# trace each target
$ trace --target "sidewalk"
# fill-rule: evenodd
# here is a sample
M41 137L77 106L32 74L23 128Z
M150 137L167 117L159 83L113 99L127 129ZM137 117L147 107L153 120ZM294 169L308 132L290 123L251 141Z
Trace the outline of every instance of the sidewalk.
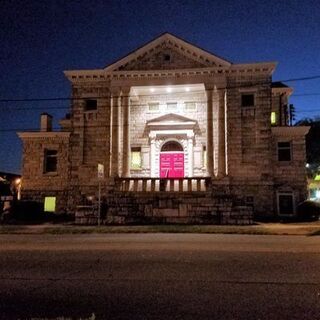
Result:
M234 234L265 235L302 235L311 236L320 235L320 221L315 222L295 223L258 223L254 225L248 226L220 225L156 225L134 226L81 226L70 224L54 224L48 223L37 225L0 225L0 234L78 234L111 233L181 233Z

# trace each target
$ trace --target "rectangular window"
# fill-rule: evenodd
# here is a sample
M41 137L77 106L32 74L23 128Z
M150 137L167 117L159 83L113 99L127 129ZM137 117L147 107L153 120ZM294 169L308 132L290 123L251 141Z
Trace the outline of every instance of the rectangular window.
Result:
M176 102L174 103L167 103L167 110L172 111L178 110L177 109L177 103Z
M56 206L56 197L45 197L44 207L44 211L47 212L55 212Z
M276 124L276 112L271 112L271 124L274 125Z
M202 161L203 159L203 167L206 168L207 166L207 155L206 146L203 146L202 154L203 158Z
M157 102L152 102L154 103L150 103L148 104L149 108L149 111L159 111L159 103Z
M185 110L191 111L195 111L196 109L196 103L194 102L185 102Z
M254 100L254 94L242 94L241 97L241 106L244 107L253 107L255 105Z
M97 100L91 99L86 99L85 102L84 111L93 111L97 110Z
M45 149L44 152L44 173L51 172L56 172L57 170L57 150Z
M291 142L278 142L278 161L291 161Z
M131 169L136 170L140 170L142 167L141 148L139 147L132 147L131 150Z
M294 214L294 203L293 194L288 192L289 193L278 193L278 211L279 215L290 215Z

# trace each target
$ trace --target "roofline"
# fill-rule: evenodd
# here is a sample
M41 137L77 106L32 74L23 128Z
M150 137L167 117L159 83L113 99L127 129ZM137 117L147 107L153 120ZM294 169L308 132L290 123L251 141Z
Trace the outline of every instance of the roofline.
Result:
M198 46L193 44L183 39L168 32L166 32L145 43L127 54L121 58L116 60L110 64L104 67L105 71L107 69L113 68L111 67L114 66L120 63L128 57L139 51L160 39L161 37L165 37L165 36L177 39L178 41L183 42L190 46L194 47L206 54L212 56L221 61L222 64L226 64L231 65L232 63L227 60L216 55L206 50L205 50Z

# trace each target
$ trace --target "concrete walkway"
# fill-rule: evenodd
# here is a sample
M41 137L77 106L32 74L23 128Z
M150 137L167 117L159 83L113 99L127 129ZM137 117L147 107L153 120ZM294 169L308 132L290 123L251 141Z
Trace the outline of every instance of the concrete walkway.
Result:
M254 225L248 226L220 225L158 225L136 226L78 226L70 223L66 224L57 224L47 223L36 225L0 225L0 234L79 234L102 233L197 233L220 234L244 234L267 235L320 235L320 221L314 221L316 222L298 223L258 223Z

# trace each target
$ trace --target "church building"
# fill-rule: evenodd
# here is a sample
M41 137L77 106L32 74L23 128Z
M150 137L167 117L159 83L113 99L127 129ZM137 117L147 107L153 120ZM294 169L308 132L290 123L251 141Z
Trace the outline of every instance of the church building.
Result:
M96 202L100 188L102 198L106 205L104 223L234 223L243 224L252 222L253 217L273 217L277 215L289 216L294 215L298 203L307 198L307 184L305 166L305 136L310 128L289 126L290 108L288 101L293 89L281 83L272 82L272 75L276 67L276 62L235 64L196 46L169 33L165 33L124 57L101 69L91 70L69 70L64 72L71 84L71 99L70 112L60 121L61 131L52 131L52 120L49 114L41 114L41 131L17 133L23 142L22 197L47 203L51 201L56 212L76 213L78 207L89 201Z

